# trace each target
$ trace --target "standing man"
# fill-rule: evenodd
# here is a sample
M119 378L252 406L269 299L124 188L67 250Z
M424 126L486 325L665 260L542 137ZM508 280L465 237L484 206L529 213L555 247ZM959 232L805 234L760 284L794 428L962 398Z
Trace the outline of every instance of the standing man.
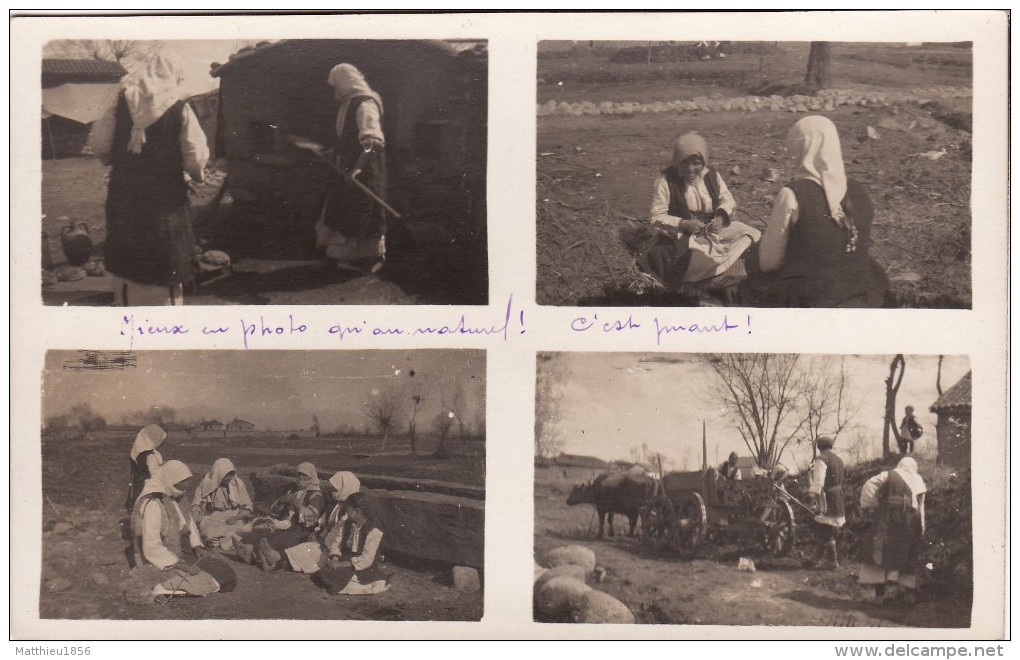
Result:
M816 511L815 522L823 526L826 536L826 543L833 570L838 569L837 540L838 531L845 523L845 502L843 489L844 473L844 463L832 450L834 440L826 435L816 438L816 446L820 452L811 465L808 499L811 506Z
M905 407L905 415L902 421L899 429L897 441L901 455L913 453L914 449L914 442L919 439L923 434L923 428L916 418L913 407L909 405Z

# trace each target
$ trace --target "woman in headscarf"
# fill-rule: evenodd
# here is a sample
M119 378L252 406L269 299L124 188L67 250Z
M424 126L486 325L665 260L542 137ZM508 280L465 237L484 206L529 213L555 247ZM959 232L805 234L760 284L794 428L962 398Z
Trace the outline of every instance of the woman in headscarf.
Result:
M172 460L165 463L154 477L148 479L133 509L131 524L135 565L139 567L151 565L163 571L162 579L152 590L153 596L193 595L205 596L218 591L229 591L235 586L236 579L230 566L212 557L208 557L193 519L180 503L193 477L189 468L183 462Z
M872 525L862 544L860 559L863 563L859 578L859 584L874 586L876 603L884 602L887 585L897 585L905 589L906 602L913 602L913 592L917 587L917 574L926 523L925 502L926 485L918 473L917 463L912 457L903 457L895 469L880 473L866 482L862 488L860 503L862 510L874 510Z
M821 116L808 116L797 122L788 133L786 149L798 165L792 181L778 192L760 247L760 270L773 275L755 284L756 291L750 293L755 302L765 306L788 307L879 307L883 302L888 282L882 267L869 256L873 207L865 187L846 176L837 128L829 119Z
M339 471L328 480L332 488L332 498L335 503L331 510L320 519L315 535L318 540L302 543L285 551L290 567L295 571L314 574L324 566L327 558L326 547L339 542L339 538L346 518L346 501L351 495L360 491L360 481L357 476L348 471Z
M192 515L205 542L218 545L223 551L233 549L232 535L241 528L252 513L252 502L244 482L237 474L232 462L226 458L218 458L195 490L192 501Z
M318 474L314 465L304 461L297 466L297 483L291 490L277 499L271 506L270 517L257 519L244 527L237 546L238 553L242 560L254 563L258 562L264 570L270 571L282 568L286 550L315 538L314 532L325 509L325 499L320 487Z
M680 135L674 142L672 164L662 171L656 182L650 217L651 225L659 231L654 242L638 256L640 266L658 279L669 289L676 290L685 283L703 282L724 274L735 277L747 276L740 257L760 238L760 231L732 219L737 204L718 171L709 165L709 152L706 140L696 132Z
M155 424L150 424L143 427L136 436L130 451L130 478L125 505L126 511L130 514L134 507L135 502L146 481L155 475L163 463L163 458L157 449L167 437L166 432L159 426Z
M357 179L382 199L386 196L385 138L382 129L383 102L380 96L370 88L362 73L353 65L343 62L330 71L328 81L340 106L336 119L335 140L331 156L338 167L352 175L357 171ZM316 230L317 247L325 251L326 256L341 263L367 259L379 264L385 253L383 230L385 218L383 208L347 179L337 182L327 196Z
M189 214L188 182L184 178L185 172L193 181L202 182L209 152L205 136L193 111L181 98L180 86L183 80L183 64L180 55L170 49L161 49L151 56L140 76L127 82L117 100L92 129L92 147L103 163L111 165L106 206L107 237L104 252L106 269L120 279L115 294L121 306L183 304L183 286L192 283L195 245Z
M389 589L389 584L379 565L381 557L380 548L383 538L383 533L369 516L361 493L353 493L346 500L346 516L340 521L339 530L327 544L328 557L326 566L318 572L317 579L324 583L331 594L360 595L380 593Z

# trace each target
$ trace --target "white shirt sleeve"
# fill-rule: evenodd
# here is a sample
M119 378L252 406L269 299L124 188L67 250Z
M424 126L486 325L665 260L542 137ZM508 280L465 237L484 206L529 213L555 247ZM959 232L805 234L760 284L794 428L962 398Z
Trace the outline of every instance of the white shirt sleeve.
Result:
M116 112L119 101L119 96L93 124L89 140L94 153L105 166L110 164L113 140L116 122Z
M161 535L162 521L162 504L156 500L151 499L144 504L144 509L142 513L142 550L145 560L162 570L178 563L181 559L164 545Z
M879 503L878 495L888 478L888 472L886 471L874 476L863 484L860 499L860 507L863 509L878 509Z
M384 143L379 107L374 100L366 100L359 105L356 113L356 117L358 128L358 136L359 140L367 137L372 137Z
M719 190L719 202L716 210L722 210L726 212L728 216L732 219L734 213L736 209L735 199L725 183L721 175L716 171Z
M366 536L361 554L350 559L351 563L355 570L363 570L371 567L374 562L383 534L378 528L374 528Z
M182 154L185 172L194 180L200 182L204 181L204 170L209 159L209 151L206 137L195 114L189 104L185 104L182 115L182 126L180 138L180 146Z
M342 555L342 543L343 529L348 517L344 515L333 525L327 533L325 540L325 544L328 555Z
M668 214L670 195L669 188L665 176L660 175L655 182L655 188L650 213L650 221L653 226L658 226L664 228L679 229L681 218L677 216L672 216Z
M821 495L822 493L827 471L827 465L823 460L815 459L812 464L810 473L809 492L816 495Z
M790 188L784 186L776 196L771 215L760 244L760 262L762 270L766 272L778 271L783 266L789 238L789 229L798 221L798 208L796 196Z

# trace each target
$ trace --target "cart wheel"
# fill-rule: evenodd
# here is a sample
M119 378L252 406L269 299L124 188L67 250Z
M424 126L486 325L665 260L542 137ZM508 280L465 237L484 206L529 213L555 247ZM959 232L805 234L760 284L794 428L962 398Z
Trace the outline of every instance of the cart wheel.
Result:
M644 511L642 517L642 532L643 542L655 548L663 549L669 546L674 532L675 516L673 506L667 498L661 496L652 500Z
M677 512L679 545L684 549L691 550L699 548L706 540L708 529L708 519L707 510L702 496L698 493L692 491L680 506Z
M788 555L796 542L796 524L791 504L785 500L777 500L772 503L770 515L770 520L766 521L765 545L767 550L773 555L778 557Z

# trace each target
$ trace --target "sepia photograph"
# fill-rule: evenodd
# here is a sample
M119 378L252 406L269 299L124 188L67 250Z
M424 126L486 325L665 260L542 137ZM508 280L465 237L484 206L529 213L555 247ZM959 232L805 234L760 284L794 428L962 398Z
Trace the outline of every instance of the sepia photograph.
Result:
M951 308L971 308L971 193L973 66L972 42L704 41L539 41L538 49L537 118L537 302L542 305Z
M704 354L568 353L538 354L535 430L535 553L534 616L538 622L770 626L968 628L974 599L971 479L971 365L967 356L901 355Z
M138 352L48 351L42 383L42 561L39 598L40 619L174 620L221 619L479 621L483 613L486 398L485 352L474 350L362 351L162 351Z
M46 42L42 55L41 184L42 297L45 304L113 306L267 304L487 304L486 186L488 73L486 40L65 40Z

